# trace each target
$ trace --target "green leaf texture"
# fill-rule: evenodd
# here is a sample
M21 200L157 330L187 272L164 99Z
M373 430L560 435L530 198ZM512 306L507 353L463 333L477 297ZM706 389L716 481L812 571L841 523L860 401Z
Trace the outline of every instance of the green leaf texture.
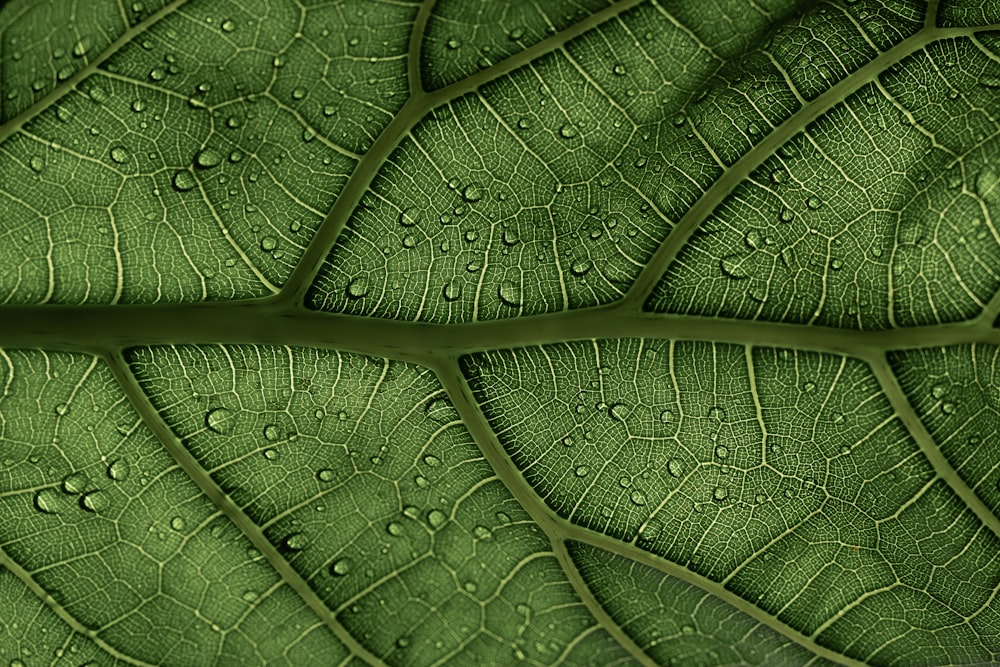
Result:
M1000 664L1000 4L992 0L546 0L44 0L14 0L0 6L0 658L3 666L411 665L864 665L897 667Z

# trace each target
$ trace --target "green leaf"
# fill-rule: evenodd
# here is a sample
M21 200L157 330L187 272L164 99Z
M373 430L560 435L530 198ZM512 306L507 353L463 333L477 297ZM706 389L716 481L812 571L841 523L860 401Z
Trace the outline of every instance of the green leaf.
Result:
M1000 383L995 376L1000 339L1000 7L970 0L663 2L659 0L345 0L338 2L171 0L127 3L13 0L0 9L0 663L30 665L980 665L1000 662Z

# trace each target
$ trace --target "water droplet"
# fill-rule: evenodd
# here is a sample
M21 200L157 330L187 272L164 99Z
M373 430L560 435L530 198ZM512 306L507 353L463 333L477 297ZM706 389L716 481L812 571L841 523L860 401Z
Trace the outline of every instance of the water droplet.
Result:
M232 32L235 30L236 26L235 22L231 19L227 19L222 22L220 26L223 32Z
M749 278L749 273L742 267L742 260L745 258L741 255L734 254L725 256L720 259L720 269L723 274L732 279L739 280Z
M626 71L625 66L619 63L613 66L612 70L613 74L617 76L621 76L625 75Z
M684 471L684 467L682 462L678 459L669 459L667 466L668 472L672 477L678 478L682 476Z
M388 534L392 536L397 537L404 535L404 528L402 524L398 522L391 522L387 524L386 530Z
M609 407L608 412L610 417L619 421L625 421L629 411L625 405L621 403L614 403Z
M465 582L463 586L464 590L470 593L475 593L478 589L477 583L470 581Z
M109 505L108 495L99 490L93 490L81 496L79 502L81 508L94 513L100 512L106 509Z
M812 210L818 210L822 205L822 200L817 196L810 196L806 201L807 207Z
M166 72L161 68L153 68L149 73L149 79L156 81L161 81L166 77Z
M725 446L720 445L715 448L715 453L718 458L723 459L727 457L729 453L729 449Z
M1000 203L1000 175L991 166L987 166L979 172L976 181L976 191L981 198L988 202L992 202Z
M331 565L329 569L332 576L346 576L351 570L351 561L346 558L340 558Z
M490 539L492 536L491 531L487 528L481 525L477 525L472 530L474 537L481 540Z
M438 457L429 454L429 455L424 456L423 461L427 466L434 467L440 465L441 461Z
M175 189L182 192L189 191L196 187L196 182L192 173L187 170L179 170L173 174L172 182Z
M277 246L277 241L274 237L266 236L261 239L260 244L261 249L267 252L273 251Z
M61 403L56 405L55 410L56 414L60 416L66 416L70 411L70 406L66 403Z
M224 407L218 407L209 410L206 414L205 419L205 425L209 430L219 434L223 434L228 432L228 427L226 423L232 416L232 411Z
M427 520L430 527L436 530L442 526L447 521L447 516L442 510L434 509L427 513Z
M1000 76L992 75L982 75L979 80L979 84L991 88L1000 88Z
M303 88L295 88L292 92L293 99L298 100L304 99L307 95L307 91Z
M81 472L75 472L66 476L62 481L62 488L65 493L72 494L78 494L82 493L86 490L89 480L88 474Z
M29 164L30 168L37 173L41 173L44 169L45 164L44 159L38 156L35 156L30 159Z
M521 305L522 297L520 286L510 280L504 280L499 285L497 291L498 297L502 304L511 307L517 307Z
M72 51L73 56L78 57L83 57L88 52L90 47L89 40L78 40L74 45Z
M282 550L286 552L296 552L304 550L308 545L309 541L306 535L301 532L293 532L283 538L282 543Z
M633 490L630 496L630 501L634 504L638 506L643 506L647 503L644 495L641 491L637 490Z
M747 232L744 237L744 243L747 248L754 250L758 249L762 243L762 237L759 231L755 229L752 229Z
M272 461L277 459L279 455L277 450L273 449L274 448L264 449L263 454L264 458Z
M413 208L406 208L400 212L398 220L400 225L406 227L411 227L417 225L418 221L418 212Z
M565 139L570 139L575 138L578 134L577 128L573 124L568 123L561 126L559 130L560 136Z
M942 406L942 412L947 415L953 414L955 412L956 406L953 402L945 402Z
M184 530L185 526L185 522L183 518L179 516L174 516L170 521L170 526L172 530L180 532Z
M273 424L267 424L263 429L263 433L265 438L270 441L274 441L278 439L280 435L277 425Z
M570 269L574 276L581 277L589 273L593 266L593 262L588 259L580 259L582 260L577 260L572 263Z
M318 480L324 482L332 482L335 478L335 474L333 470L328 468L318 470L316 475Z
M461 47L461 43L458 39L453 38L446 41L446 45L449 50L455 50Z
M509 32L509 38L513 41L521 40L525 33L525 29L522 27L516 27Z
M34 502L36 509L44 513L51 514L56 514L65 508L65 499L53 488L40 489L35 495Z
M726 412L722 407L718 406L713 406L708 409L707 416L712 419L724 420L726 416Z
M369 287L367 278L362 277L352 279L348 284L346 291L349 298L358 299L362 298L367 294Z
M129 474L129 468L127 462L121 459L117 459L108 465L107 470L107 476L114 481L123 481L127 479Z
M580 465L575 468L574 473L577 477L584 477L588 475L589 471L588 466L584 465Z
M464 200L468 202L475 202L480 201L483 197L483 190L476 184L468 184L463 190L462 195Z
M931 389L931 394L933 398L938 399L942 398L947 392L948 388L946 385L940 384L936 384Z
M110 149L110 156L113 161L119 164L125 163L128 159L128 153L126 149L122 146L115 146Z
M713 499L717 501L725 501L728 497L728 489L725 487L716 487L713 492Z
M794 212L790 209L786 208L782 208L779 215L780 222L788 223L794 220L795 216Z
M398 648L406 648L411 643L407 637L401 637L397 639L396 644Z
M672 411L668 410L664 410L660 413L659 418L662 423L667 423L671 421L673 417Z
M207 169L217 166L222 162L223 158L222 154L218 151L212 148L204 148L196 154L195 163L198 167Z
M461 297L462 291L461 284L456 279L452 279L443 286L442 295L445 301L452 302L457 300Z

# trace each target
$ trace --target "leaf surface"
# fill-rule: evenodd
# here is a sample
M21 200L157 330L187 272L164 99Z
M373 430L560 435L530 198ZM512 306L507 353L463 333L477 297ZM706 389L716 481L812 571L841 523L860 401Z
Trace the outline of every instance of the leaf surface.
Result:
M592 0L429 0L88 2L16 0L0 8L0 661L15 667L34 665L986 665L1000 661L997 318L1000 313L1000 10L992 3L950 0L859 2Z

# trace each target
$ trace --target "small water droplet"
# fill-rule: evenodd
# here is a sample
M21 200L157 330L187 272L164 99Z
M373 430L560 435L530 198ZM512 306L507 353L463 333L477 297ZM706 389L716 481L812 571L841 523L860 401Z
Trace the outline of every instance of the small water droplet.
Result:
M222 162L223 158L222 154L218 151L210 147L206 147L197 153L195 159L195 164L199 167L205 169L214 167L218 165Z
M397 537L404 535L404 528L402 524L398 522L391 522L387 524L386 530L388 534L392 536Z
M613 66L612 71L614 75L618 76L622 76L626 74L626 69L623 64L618 63Z
M729 450L726 446L720 445L715 448L715 453L717 457L721 459L725 459L729 454Z
M236 26L235 22L231 19L227 19L222 22L220 26L223 32L232 32L235 30Z
M979 84L991 88L1000 88L1000 76L994 75L984 75L979 78Z
M446 47L450 50L455 50L461 47L461 42L457 39L453 38L446 41Z
M947 392L948 388L946 385L938 384L931 387L931 394L933 398L938 399L942 398Z
M504 280L499 285L497 291L498 297L502 304L511 307L517 307L521 305L522 299L522 293L519 285L510 280Z
M673 417L673 413L669 410L664 410L660 412L659 418L662 423L667 423L671 421Z
M713 492L713 499L717 501L725 501L728 497L728 488L719 486L715 488Z
M427 513L427 522L432 529L438 529L447 521L447 516L442 510L434 509Z
M568 123L561 126L559 130L560 136L565 139L570 139L575 138L578 134L577 128L573 124Z
M629 411L625 405L621 403L613 403L608 409L608 413L610 417L619 421L625 421Z
M347 558L340 558L331 565L329 569L331 575L340 577L341 576L346 576L351 570L351 561Z
M401 637L397 639L396 644L398 648L405 648L410 645L410 640L406 637Z
M113 161L119 164L125 163L128 159L128 153L126 149L122 146L115 146L110 149L110 156Z
M189 191L196 187L196 182L192 173L187 170L180 170L175 172L172 179L172 183L175 189L182 192Z
M263 454L264 458L272 461L277 459L279 455L277 450L273 449L274 448L264 449Z
M70 406L66 403L61 403L56 405L55 410L56 414L60 416L66 416L70 411Z
M172 530L179 532L183 531L185 527L185 522L183 518L179 516L174 516L170 521L170 526Z
M726 416L726 412L722 407L718 406L713 406L708 409L707 416L713 419L724 420Z
M301 532L293 532L284 537L282 541L282 551L289 552L296 552L304 550L308 545L309 541L307 536Z
M273 251L277 246L277 241L274 237L266 236L261 239L260 244L261 249L267 252Z
M416 209L412 208L406 208L400 212L398 219L400 225L406 227L411 227L417 225L418 221L418 213Z
M481 540L490 539L492 535L491 531L487 528L481 525L477 525L472 530L473 534L477 539Z
M522 27L514 27L510 32L508 36L512 41L516 41L522 39L525 33L525 29Z
M584 477L588 475L589 471L588 466L584 465L580 465L575 468L574 473L577 477Z
M749 273L743 268L742 264L744 257L741 255L734 254L722 257L719 264L721 272L726 276L732 279L737 280L745 279L749 277Z
M461 285L456 279L452 279L443 286L442 295L445 301L452 302L457 300L461 297L462 291Z
M981 198L990 203L1000 203L1000 175L991 166L987 166L978 173L976 180L976 191Z
M822 200L817 196L811 196L807 198L806 203L807 207L812 210L818 210L822 205Z
M332 482L335 478L335 474L333 470L328 468L324 468L317 471L316 475L318 480L324 482Z
M757 250L762 244L763 240L759 230L753 229L747 232L744 237L744 243L746 247L752 250Z
M644 495L641 491L637 490L633 490L630 496L630 500L634 505L639 506L644 506L646 503L646 499Z
M269 424L264 426L263 433L265 438L270 441L274 441L278 439L280 435L277 425L273 424Z
M476 184L468 184L463 190L462 195L464 200L468 202L475 202L480 201L483 197L483 192L480 186Z
M945 402L942 406L942 412L947 415L953 414L955 412L956 406L953 402Z
M589 273L593 266L593 262L587 258L574 261L571 265L570 270L574 276L581 277Z
M362 298L367 294L369 287L367 278L362 277L352 279L348 284L346 291L349 298L358 299Z

